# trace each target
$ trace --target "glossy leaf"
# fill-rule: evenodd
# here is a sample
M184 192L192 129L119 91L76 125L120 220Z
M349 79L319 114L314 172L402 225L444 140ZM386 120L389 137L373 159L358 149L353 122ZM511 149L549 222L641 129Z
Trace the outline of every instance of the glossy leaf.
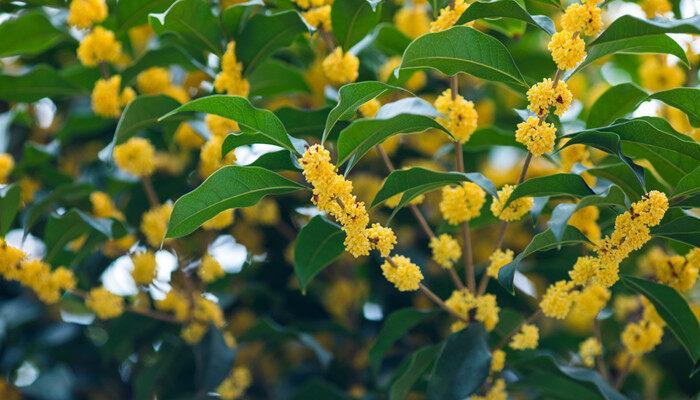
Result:
M288 150L281 150L262 154L254 161L247 165L262 167L274 171L300 171L301 169L292 155Z
M265 196L284 194L302 189L305 187L264 168L247 166L226 166L216 171L194 190L182 196L175 202L166 233L165 238L175 238L187 235L197 229L200 225L227 209L252 206Z
M29 233L30 229L43 217L47 215L55 204L60 202L64 206L75 202L87 198L94 189L91 185L83 183L71 183L57 187L46 197L30 206L27 212L23 214L23 220L22 222L25 236Z
M311 136L320 139L328 116L331 109L330 106L311 110L288 107L283 107L274 111L275 115L282 121L289 134L294 137Z
M700 327L697 319L686 301L677 291L670 287L657 283L627 275L622 275L621 280L628 288L638 293L643 295L651 302L658 313L666 323L669 329L684 348L695 365L700 359Z
M375 8L366 0L340 0L332 2L331 15L332 31L337 40L339 45L346 51L365 37L376 25L381 14L381 6Z
M51 48L60 42L66 40L72 40L67 33L55 27L43 13L38 11L31 11L6 20L0 24L0 37L4 39L0 43L0 57L16 56L21 55L32 55L41 53Z
M54 98L80 94L84 93L83 89L66 79L60 76L55 70L48 66L44 65L39 65L21 75L0 74L0 99L8 101L25 102L33 102L46 97Z
M73 209L61 215L53 215L49 216L45 231L44 238L47 248L45 257L48 262L52 262L70 241L78 238L83 235L90 233L90 235L100 235L102 239L111 239L117 236L115 233L117 232L116 223L110 219L96 218L77 209Z
M206 68L190 57L184 49L174 44L165 44L160 47L149 50L142 55L131 65L124 70L121 75L123 85L130 85L135 84L136 77L141 72L152 67L162 67L167 68L172 65L176 65L187 70L197 70L195 69L205 70Z
M241 342L264 340L268 344L273 344L290 340L296 341L313 352L319 362L323 367L327 367L330 363L332 359L332 354L325 349L321 345L312 335L295 329L283 326L268 318L262 318L251 328L246 331L240 338Z
M519 198L523 197L568 196L578 198L589 196L594 194L580 175L568 173L559 173L550 175L528 179L517 186L507 200L506 205Z
M613 122L618 118L630 113L636 109L639 103L647 98L648 94L641 88L633 83L623 83L610 88L601 95L590 108L586 125L588 128L604 126Z
M462 26L457 26L441 32L429 33L419 37L410 44L403 55L400 70L433 69L451 76L461 72L469 74L482 79L503 83L522 91L528 87L507 48L498 40L474 29Z
M17 213L19 209L21 197L20 196L20 187L16 184L11 184L0 188L0 237L4 237L11 227Z
M250 96L272 96L299 93L306 93L310 90L304 78L303 71L286 63L270 59L265 61L249 75L250 91Z
M379 372L383 358L393 345L397 341L407 334L407 332L434 314L433 312L420 310L413 308L405 308L392 312L386 319L382 328L378 334L376 340L369 351L369 364L375 374Z
M201 360L201 367L198 373L197 380L199 388L208 392L216 390L224 379L227 378L233 366L235 354L234 349L228 346L221 331L212 325L211 325L202 340L193 349L198 358Z
M692 246L700 247L700 219L687 215L683 216L664 223L651 229L653 235L674 240L691 245Z
M482 128L479 128L473 133L468 142L461 145L465 153L476 151L483 151L488 149L492 146L505 146L514 147L525 150L525 146L515 141L515 137L512 131L508 131L495 127L486 127ZM467 157L471 157L468 154Z
M129 29L148 22L148 15L152 13L160 13L165 11L173 2L173 0L120 0L116 4L116 22L115 31L119 34L124 33Z
M227 34L235 38L239 36L245 26L245 24L249 18L257 12L260 7L265 5L262 0L251 0L231 5L221 12L221 17L223 28Z
M302 292L305 292L308 285L315 276L342 254L345 249L343 243L345 239L345 234L338 225L330 221L326 217L318 215L311 219L301 230L298 235L295 243L294 256L294 265L295 273L300 282Z
M554 22L548 17L543 15L530 15L521 4L514 0L498 0L494 1L477 1L471 4L454 25L462 25L469 22L481 19L506 18L520 20L538 28L549 34L555 34Z
M591 46L597 45L602 43L619 41L630 38L672 33L700 34L700 16L695 16L690 18L684 19L673 20L661 18L649 19L641 18L631 15L622 15L613 21L591 44Z
M172 35L178 39L180 43L188 48L194 56L203 57L202 51L208 51L218 55L222 55L222 44L223 34L219 22L213 14L208 1L204 0L179 0L174 3L162 14L149 14L149 22L154 31L159 35Z
M700 165L692 171L681 179L676 186L673 193L673 198L677 198L691 195L695 193L700 191Z
M650 96L650 98L659 100L671 106L681 110L687 114L692 125L696 127L700 126L700 89L681 87L655 93ZM694 18L700 20L700 16Z
M163 95L152 95L148 96L139 96L127 105L124 109L121 115L115 131L113 143L117 144L121 144L139 132L158 124L159 118L163 115L172 111L181 106L180 103L171 97ZM182 114L177 118L182 119Z
M390 388L389 395L389 400L401 400L406 399L415 383L422 377L437 357L440 347L439 345L433 345L424 347L409 355L396 374Z

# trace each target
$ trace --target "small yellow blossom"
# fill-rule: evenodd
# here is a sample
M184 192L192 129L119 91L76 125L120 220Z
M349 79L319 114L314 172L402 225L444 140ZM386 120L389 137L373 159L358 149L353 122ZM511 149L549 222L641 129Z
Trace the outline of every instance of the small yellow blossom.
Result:
M419 289L419 285L423 278L420 268L415 264L411 262L411 259L400 255L391 257L391 264L388 260L383 263L381 267L383 274L387 280L394 284L399 291L414 291Z
M77 51L77 55L81 63L88 67L94 67L103 62L114 63L121 57L122 51L121 44L117 41L113 32L105 29L98 25L97 27L81 41Z
M359 60L355 55L348 52L344 52L340 47L338 47L324 59L322 64L324 73L327 79L335 84L343 84L353 82L358 78Z
M551 107L555 107L555 114L561 116L567 111L571 104L573 96L565 81L557 81L556 87L551 79L547 78L542 81L532 86L527 93L527 97L529 102L528 109L540 117L546 116Z
M380 68L378 72L378 79L387 83L393 75L395 70L401 65L401 57L397 56L389 57ZM410 77L402 85L411 91L417 91L423 88L427 82L427 74L423 71L417 71L413 72L406 72L411 73Z
M601 230L597 222L599 215L599 211L597 207L593 206L587 206L576 211L569 219L568 224L576 228L588 238L594 244L600 240L601 236Z
M580 32L581 35L592 36L598 33L602 28L601 8L600 10L594 2L587 2L583 4L571 4L566 10L561 20L562 28L567 31L574 32Z
M496 297L491 294L486 294L476 298L476 310L475 319L483 323L486 330L491 332L495 327L499 320L499 315L500 309L497 304Z
M312 8L302 13L304 20L311 26L317 29L321 29L324 31L328 32L332 31L331 16L331 5L322 5L324 6Z
M508 200L515 188L513 185L504 185L497 193L497 197L493 198L490 209L495 216L504 221L517 221L528 212L529 212L534 203L534 199L531 197L522 197L510 202L504 210L503 206Z
M479 216L482 208L485 202L485 192L477 185L471 182L465 182L458 186L445 186L442 190L442 197L439 206L440 211L444 219L450 224L455 225L472 219Z
M452 99L451 89L447 89L434 101L435 109L448 118L438 117L437 121L451 132L454 137L461 143L467 142L478 125L478 116L473 102L468 101L459 95Z
M393 249L397 241L396 236L391 228L381 226L380 224L374 223L371 227L366 229L366 235L374 249L378 250L382 257L387 257Z
M235 367L230 374L220 385L217 389L218 395L224 400L235 400L241 398L252 382L252 377L248 368L242 367Z
M163 241L172 209L172 204L163 204L148 211L143 214L140 227L141 231L144 235L149 245L153 247L160 247L162 241Z
M221 212L204 223L202 224L202 228L206 230L221 230L226 228L232 224L234 220L234 214L233 209L229 209Z
M430 32L439 32L451 28L457 22L459 18L469 6L464 0L455 0L451 6L447 6L440 10L440 13L435 21L430 24Z
M164 92L171 84L171 78L170 73L166 68L160 67L152 67L140 72L137 76L137 87L140 92L144 94L158 94Z
M516 350L534 349L537 348L539 339L539 329L535 325L529 324L523 324L519 332L514 335L509 345L512 348Z
M204 138L195 131L190 124L186 123L181 123L175 132L174 136L174 140L181 148L186 149L197 149L201 147L205 142Z
M515 136L516 141L526 146L529 152L536 157L540 156L553 150L556 137L556 129L554 125L547 122L541 122L537 117L528 117L527 120L518 124Z
M212 114L207 114L205 118L205 123L210 133L214 136L222 138L231 133L240 131L240 128L237 122L233 120L227 118Z
M173 288L166 295L164 299L155 302L155 307L160 310L171 312L177 321L184 321L190 316L190 301L181 293Z
M85 305L94 312L99 319L111 319L120 316L124 311L124 299L121 297L110 292L105 287L99 287L97 288L93 288L88 294L85 300Z
M107 6L104 0L71 0L67 21L69 25L73 26L80 29L86 29L91 27L96 23L100 23L106 19L108 11Z
M443 234L431 238L429 245L432 251L432 259L439 265L444 268L452 268L454 262L456 262L461 256L462 252L459 243L451 236L447 234Z
M98 115L106 117L118 117L121 112L121 108L133 100L132 89L128 88L121 90L121 76L115 75L108 79L100 79L96 82L91 95L91 102L93 111Z
M700 266L700 249L696 248L688 253L685 257L679 255L664 257L664 262L655 263L655 275L660 282L668 285L682 292L690 290L694 287L698 277L698 269Z
M381 102L376 99L372 99L362 104L358 109L361 115L366 118L373 118L377 113L381 106Z
M15 163L14 159L11 154L7 153L0 153L0 184L4 184L8 182L8 178L14 168Z
M124 216L122 212L118 210L111 198L108 194L100 191L95 191L90 194L90 201L92 206L92 210L94 215L99 218L113 218L123 220Z
M579 354L581 358L584 365L588 367L593 367L595 364L595 357L602 355L602 348L600 343L595 337L591 337L583 341L579 346Z
M512 250L508 249L504 251L500 249L496 249L489 257L490 264L487 267L486 272L490 277L494 278L498 278L498 274L501 268L511 262L512 262L514 254Z
M474 395L469 398L472 400L508 400L508 394L505 389L506 385L504 379L500 378L495 380L493 384L489 389L484 396Z
M135 253L131 257L133 264L133 269L131 274L137 285L148 285L152 282L156 275L156 258L154 252L148 251Z
M414 39L426 33L430 30L430 25L431 21L424 7L416 6L414 1L414 6L404 6L395 13L394 20L396 28L408 37Z
M232 41L227 44L226 50L221 60L221 72L215 77L214 86L218 92L226 92L227 94L245 97L249 95L250 86L247 80L243 78L242 74L243 70L243 65L237 60L235 50L235 42Z
M280 219L280 211L277 202L271 198L264 198L253 206L245 207L240 209L245 219L246 219L259 225L272 226L277 224Z
M226 156L222 158L222 153L223 137L217 136L213 136L201 147L199 164L198 169L200 176L204 179L223 166L232 164L237 160L233 151L226 154Z
M639 67L638 72L640 78L640 82L643 87L653 91L660 91L672 89L683 85L686 79L686 75L682 68L677 64L673 65L669 65L664 59L659 59L658 57L652 56L645 59Z
M639 4L645 13L647 18L653 18L658 15L666 15L672 11L672 3L668 0L641 0Z
M498 349L493 351L491 365L490 370L492 373L496 373L502 371L505 365L506 353L502 350Z
M41 187L41 183L27 176L24 176L19 179L18 184L20 188L20 195L22 203L26 205L34 201L35 194Z
M206 283L210 283L224 276L225 272L218 261L208 254L206 254L202 259L199 267L197 270L197 275L202 281Z
M574 282L570 281L561 280L549 286L545 294L540 302L540 308L544 315L552 318L563 319L567 316L572 306L576 300L580 292L573 290L574 286Z
M621 340L627 352L636 356L640 356L653 350L661 341L663 334L663 330L660 326L653 322L642 319L641 321L627 324L621 335Z
M553 35L548 45L548 49L550 50L553 59L559 69L562 70L572 69L585 58L586 54L585 49L585 43L579 36L572 32L567 30L563 30Z
M152 175L155 169L155 150L151 143L146 139L138 137L132 137L125 143L115 146L113 153L115 163L119 168L132 175L139 177L146 177Z

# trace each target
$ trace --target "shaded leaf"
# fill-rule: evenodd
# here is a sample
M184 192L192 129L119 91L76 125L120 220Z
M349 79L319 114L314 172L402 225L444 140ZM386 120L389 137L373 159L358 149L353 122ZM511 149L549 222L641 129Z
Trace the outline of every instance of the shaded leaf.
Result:
M403 363L396 374L390 388L389 395L390 400L402 400L406 398L415 384L425 373L437 357L440 346L438 345L424 347L411 354Z
M221 17L223 28L229 36L238 37L244 28L246 20L262 6L264 6L264 2L261 0L252 0L234 4L229 6L222 12Z
M188 70L205 70L206 68L190 57L184 49L173 44L165 44L158 48L148 50L142 55L131 65L122 72L122 84L127 85L134 84L137 76L140 72L152 67L162 67L166 68L172 65L176 65Z
M700 191L700 166L692 171L681 179L676 186L673 193L673 198L676 198L690 195Z
M31 11L6 20L0 24L0 37L4 39L0 41L0 57L16 56L21 55L32 55L41 53L51 48L60 42L66 40L73 40L67 33L55 27L49 20L44 13L37 11Z
M9 101L24 102L33 102L41 99L45 97L58 97L81 94L84 92L83 89L66 79L60 76L55 70L48 66L44 65L39 65L21 75L0 74L0 99Z
M685 215L653 228L651 231L653 235L674 240L694 246L700 246L700 219L687 215Z
M175 37L198 58L204 57L202 53L205 50L221 56L223 33L218 20L213 14L209 2L205 0L179 0L174 3L163 13L149 15L149 22L154 31L159 35L171 34Z
M253 327L249 329L240 337L240 341L245 342L249 341L264 340L269 344L279 343L290 340L295 340L312 351L322 366L327 367L332 359L333 355L322 347L314 337L307 333L298 331L294 329L282 326L268 318L262 318Z
M4 237L11 227L18 210L21 203L20 188L17 184L5 185L7 186L0 187L0 237Z
M505 18L520 20L538 28L549 34L555 34L554 22L548 17L543 15L530 15L521 4L514 0L498 0L494 1L477 1L471 4L454 25L462 25L466 23L480 19Z
M298 235L295 243L294 256L294 261L295 273L300 282L302 292L305 292L308 285L315 276L342 254L345 248L343 243L345 238L345 234L338 225L330 221L326 217L318 215L311 219L301 230Z
M113 142L115 144L121 144L139 132L157 124L161 116L172 111L181 106L179 102L171 97L163 95L149 95L147 96L139 96L127 105L124 109L121 115L115 131ZM183 119L183 116L178 116L178 119Z
M305 93L309 92L309 88L304 78L303 71L286 63L275 60L269 59L265 61L249 75L250 91L250 96L264 96L264 97L295 93Z
M300 171L301 169L296 163L296 161L288 150L281 150L272 152L265 153L260 156L254 161L247 165L261 167L275 171Z
M120 0L116 4L116 25L114 30L118 34L124 33L130 28L147 23L148 14L153 13L157 13L165 11L173 2L173 0Z
M211 324L203 339L193 349L201 361L201 367L198 371L198 387L208 392L216 390L221 383L229 374L233 366L235 351L227 345L221 331Z
M655 93L648 97L659 100L671 106L679 109L686 113L692 125L696 127L700 126L700 89L681 87ZM700 20L700 16L698 16L693 18Z
M406 334L410 330L419 324L427 318L435 314L434 312L420 310L413 308L405 308L392 312L386 319L382 328L378 334L376 340L369 351L369 364L375 374L379 372L382 360L387 351L393 346L393 344Z
M337 40L339 45L346 51L365 37L376 25L381 14L381 6L375 8L366 0L340 0L332 2L331 17L332 31Z
M587 128L603 126L611 123L617 119L635 110L640 102L646 99L648 95L643 89L633 83L623 83L609 88L597 99L590 109L586 124Z

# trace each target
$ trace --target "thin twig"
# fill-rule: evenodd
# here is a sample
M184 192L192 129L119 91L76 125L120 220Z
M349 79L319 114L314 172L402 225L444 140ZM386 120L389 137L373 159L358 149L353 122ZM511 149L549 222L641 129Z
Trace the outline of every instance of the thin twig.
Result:
M157 195L152 182L150 176L146 176L141 179L142 181L143 187L148 199L149 203L152 208L159 206L160 202Z
M463 290L465 287L464 285L457 274L453 266L452 268L448 268L449 274L452 280L455 285L459 290Z
M632 365L634 361L634 356L628 355L628 357L624 366L616 380L613 386L615 390L619 390L622 386L625 380L631 369Z
M465 271L465 281L469 290L473 293L475 293L476 287L474 267L470 232L469 221L464 221L461 225L461 231L463 246L463 250L462 254ZM464 172L464 162L463 158L462 145L459 141L454 142L455 156L455 165L458 172Z
M599 372L604 379L608 382L610 378L609 376L608 369L603 356L602 355L602 339L600 323L597 318L593 320L593 325L594 333L595 337L601 347L601 353L596 358L596 362Z

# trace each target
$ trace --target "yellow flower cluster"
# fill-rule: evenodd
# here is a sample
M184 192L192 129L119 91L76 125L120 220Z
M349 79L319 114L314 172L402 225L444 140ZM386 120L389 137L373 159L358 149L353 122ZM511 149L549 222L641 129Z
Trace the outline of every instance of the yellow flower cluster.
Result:
M663 334L663 328L656 323L643 318L640 321L627 324L621 335L621 340L627 352L635 356L640 356L653 350L661 341Z
M484 396L474 395L469 398L472 400L508 400L508 394L505 389L506 385L504 379L500 378L495 380L493 384L488 391Z
M26 259L23 251L7 244L3 239L0 239L0 274L4 279L12 281L17 281L23 285L32 289L38 298L43 302L47 304L52 304L57 302L60 298L62 292L74 289L76 285L76 280L73 272L63 267L59 267L54 270L52 270L50 265L38 259Z
M573 96L565 81L557 81L556 84L549 78L545 78L544 80L532 86L527 92L527 96L529 104L528 109L540 117L545 117L548 113L551 107L555 107L555 114L561 116L567 111L571 104Z
M208 129L213 135L222 139L230 133L237 132L241 130L237 122L233 120L227 118L212 114L207 114L205 117L205 123Z
M466 320L470 320L472 315L475 320L483 323L486 330L490 331L494 329L499 320L499 315L500 309L497 304L496 297L490 294L486 294L481 296L475 296L466 289L452 291L451 295L444 303L458 315L463 316ZM452 324L451 329L454 332L462 329L467 326L467 321L459 320Z
M81 63L87 67L94 67L103 62L110 63L116 63L122 56L122 49L121 44L117 41L113 32L97 26L92 32L83 38L77 50L77 56Z
M112 293L103 287L98 287L90 290L85 299L85 305L94 312L97 317L101 319L111 319L120 316L124 311L124 299L121 297Z
M90 193L90 200L93 214L98 218L114 218L120 220L124 219L123 213L119 210L116 207L110 196L106 193L98 191Z
M509 344L512 349L519 350L533 349L537 348L539 340L539 329L535 325L529 324L523 324L519 332L515 334Z
M549 286L539 305L544 315L552 318L563 319L567 316L571 308L578 297L580 291L574 290L575 282L562 280Z
M443 234L431 238L429 245L432 251L432 258L437 264L446 269L452 268L453 263L461 257L462 252L459 243L451 236L447 234Z
M221 399L226 400L235 400L241 398L252 382L252 377L250 371L245 367L234 367L231 373L220 385L217 389L217 392Z
M135 92L129 87L121 89L121 75L115 75L107 79L100 79L96 82L91 95L91 103L93 111L98 115L106 117L119 117L122 108L131 102L136 96Z
M348 52L344 52L340 47L336 47L334 51L329 54L322 62L322 67L326 78L331 82L335 84L343 84L353 82L357 79L359 67L359 59L354 55Z
M151 209L143 214L140 226L140 230L144 235L149 245L156 248L160 247L161 243L164 238L170 216L172 212L172 204L164 204Z
M332 31L331 16L331 5L323 5L323 6L312 8L302 13L303 17L308 24L313 27L328 32Z
M556 129L554 125L550 123L542 121L535 117L529 117L526 121L519 123L515 134L516 141L526 146L529 152L536 157L540 156L553 150L556 137Z
M303 173L306 179L313 187L312 201L319 209L328 213L336 219L341 225L346 234L344 244L347 251L355 257L368 254L371 248L377 249L384 255L388 255L392 249L396 239L393 232L390 228L384 228L376 224L368 229L369 218L364 203L357 200L356 196L352 194L353 184L337 172L337 168L330 161L330 153L320 145L314 145L309 147L299 161L303 169Z
M224 321L223 312L217 303L198 294L195 299L192 314L192 319L181 331L180 335L188 344L195 344L201 341L209 326L211 324L218 328L222 328Z
M588 331L592 328L594 320L610 299L611 295L610 291L606 288L597 284L592 284L582 289L568 315L565 323L572 329L582 332Z
M457 22L459 18L464 12L468 8L468 4L463 0L455 0L451 6L447 6L440 10L440 13L435 21L430 24L430 32L439 32L451 28Z
M155 253L149 251L134 253L131 257L133 264L133 269L131 274L137 285L148 285L152 282L156 275L156 262Z
M15 164L14 158L10 154L6 153L0 153L0 184L6 184L9 176L14 168Z
M379 80L386 82L390 79L394 72L401 64L401 57L397 56L389 57L380 68L378 72ZM423 88L426 84L427 80L427 74L423 71L416 71L407 79L403 85L410 91L417 91Z
M480 211L485 202L485 192L477 185L471 182L464 182L460 185L455 187L449 186L443 187L441 200L439 204L439 208L443 218L452 225L456 225L462 222L468 221L480 215Z
M381 102L376 99L372 99L362 104L358 109L358 111L362 117L368 118L372 118L376 115L379 110L381 106Z
M206 178L221 167L235 163L236 159L235 153L232 151L227 153L225 157L222 157L222 147L224 139L219 136L212 136L201 148L198 169L199 173L202 178Z
M313 7L319 7L328 4L332 4L332 0L293 0L294 3L303 10Z
M496 373L502 371L505 365L506 358L506 354L503 350L497 349L492 352L492 359L490 369L490 373Z
M602 355L602 347L599 341L593 337L588 338L579 345L579 354L584 365L588 367L592 367L595 365L595 361L596 357Z
M594 244L600 240L601 236L601 230L597 222L599 215L599 211L597 207L593 206L588 206L580 209L573 214L569 219L568 224L576 228L580 231Z
M408 37L414 39L426 33L430 30L430 26L431 22L427 12L423 7L414 5L412 6L404 6L395 13L394 17L394 21L396 28Z
M197 271L197 275L201 281L206 283L210 283L224 276L225 272L218 261L208 254L207 254L201 259L201 263Z
M159 310L169 312L171 312L176 320L181 322L186 320L189 318L191 309L190 302L186 296L173 288L166 295L164 299L155 301L155 307Z
M504 185L497 193L498 196L493 198L490 208L494 216L495 216L504 221L516 221L523 217L532 207L534 203L534 199L531 197L521 197L509 203L507 207L503 207L516 187L512 185Z
M182 104L190 100L189 96L186 90L181 86L171 83L171 77L168 69L161 67L152 67L143 71L137 75L137 87L141 93L150 95L163 94L173 98Z
M571 32L578 32L582 35L588 36L592 36L598 33L602 28L601 9L597 6L596 1L589 1L584 1L584 4L572 4L566 9L561 21L561 25L564 30Z
M202 228L206 230L218 230L225 229L233 223L234 219L234 209L229 209L221 212L207 221L202 224Z
M221 60L221 72L215 77L214 86L218 92L225 92L230 95L246 97L248 96L250 88L249 82L242 77L243 65L237 60L235 52L235 42L231 40L228 44L225 52Z
M672 10L672 3L668 0L643 0L639 3L647 18L653 18L658 15L664 15L670 13Z
M501 268L509 263L513 261L514 252L508 248L504 251L501 249L496 249L489 257L489 264L486 269L487 275L493 278L498 278L498 274Z
M381 267L384 277L396 287L400 291L414 291L419 289L419 285L423 278L422 272L418 266L411 262L410 258L404 256L398 255L386 260Z
M550 50L553 59L557 66L561 70L573 69L577 64L583 60L586 55L585 48L585 43L577 32L572 32L567 30L563 30L553 34L547 48Z
M653 91L660 91L667 90L683 86L686 79L686 75L682 68L676 64L670 66L665 57L650 56L646 58L639 67L638 71L640 82L643 87Z
M203 145L205 141L203 137L196 132L189 123L181 123L178 127L174 134L173 138L175 142L179 146L184 149L199 149Z
M700 248L694 248L684 256L678 255L669 256L664 254L660 257L653 260L653 266L656 277L660 282L670 286L679 291L684 292L692 289L697 281L700 264Z
M240 210L246 220L253 222L259 225L272 226L277 224L280 219L280 211L277 202L271 198L264 198L255 205L253 206L241 208Z
M147 177L153 174L155 170L155 150L151 143L147 139L138 137L132 137L124 143L115 146L113 153L115 163L119 168L132 175L139 177Z
M368 292L368 287L366 282L347 279L336 279L331 283L329 288L325 292L323 296L323 304L331 315L342 323L347 324L356 311L355 307L361 305L366 297Z
M99 23L105 20L107 16L108 10L105 0L71 0L69 8L69 13L67 19L68 24L79 29L86 29L92 27L94 23Z
M447 89L435 100L434 105L438 112L444 115L446 118L441 117L435 118L439 123L449 130L452 134L460 143L464 143L468 141L478 125L478 115L473 102L467 100L459 94L453 99L451 89Z

